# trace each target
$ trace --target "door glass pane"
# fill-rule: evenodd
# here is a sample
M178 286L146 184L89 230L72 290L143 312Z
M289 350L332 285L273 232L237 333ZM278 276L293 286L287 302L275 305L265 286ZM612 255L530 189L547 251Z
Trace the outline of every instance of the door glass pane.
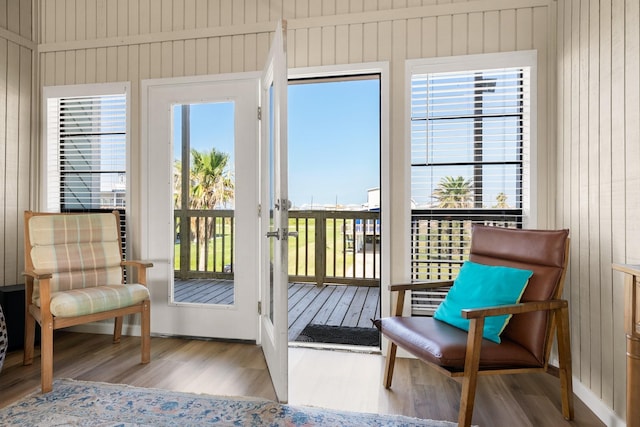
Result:
M174 257L175 277L171 298L171 303L212 304L234 305L234 213L235 209L234 148L234 102L221 102L217 103L175 105L173 109L174 185Z

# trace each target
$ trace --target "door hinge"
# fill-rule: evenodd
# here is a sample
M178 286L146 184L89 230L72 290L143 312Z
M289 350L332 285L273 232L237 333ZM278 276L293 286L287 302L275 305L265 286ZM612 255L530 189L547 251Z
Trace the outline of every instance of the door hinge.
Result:
M262 306L261 301L258 301L257 309L258 311L258 315L261 315L262 313Z
M261 204L258 204L258 210L257 208L258 213L258 217L261 217Z
M257 109L257 114L258 120L261 120L262 118L262 113L261 108L259 105Z

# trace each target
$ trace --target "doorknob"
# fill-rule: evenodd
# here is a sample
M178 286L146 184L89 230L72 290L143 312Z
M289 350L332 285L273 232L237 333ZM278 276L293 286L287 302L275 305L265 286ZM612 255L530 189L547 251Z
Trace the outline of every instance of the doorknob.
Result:
M277 231L271 231L267 232L265 236L268 238L270 238L274 237L279 240L280 239L280 235L279 230L275 230Z

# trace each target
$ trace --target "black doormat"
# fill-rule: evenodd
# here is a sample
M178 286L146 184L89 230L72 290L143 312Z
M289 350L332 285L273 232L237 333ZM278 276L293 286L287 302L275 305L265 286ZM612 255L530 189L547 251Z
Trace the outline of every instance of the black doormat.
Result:
M304 342L342 344L364 346L380 346L380 340L379 333L376 328L354 327L335 326L308 324L294 341Z

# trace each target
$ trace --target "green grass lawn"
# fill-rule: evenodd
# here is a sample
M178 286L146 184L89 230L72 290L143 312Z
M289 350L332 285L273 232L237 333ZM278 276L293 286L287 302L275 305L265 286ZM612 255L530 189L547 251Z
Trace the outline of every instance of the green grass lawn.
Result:
M298 230L298 237L290 237L288 254L289 264L289 275L315 275L315 257L316 245L315 220L310 219L306 227L306 233L303 223ZM343 258L344 244L341 228L343 220L338 220L334 231L333 220L328 220L326 241L327 275L341 277L344 269L348 270L353 264L353 251L349 251ZM208 271L222 272L224 265L230 265L232 261L231 251L232 237L230 227L226 226L223 234L217 234L214 240L208 241L208 257L207 261ZM196 243L192 241L190 249L190 270L197 271L196 264L197 252ZM175 243L175 252L174 269L180 270L180 243ZM295 219L290 219L290 230L296 230ZM215 268L211 269L215 262Z

